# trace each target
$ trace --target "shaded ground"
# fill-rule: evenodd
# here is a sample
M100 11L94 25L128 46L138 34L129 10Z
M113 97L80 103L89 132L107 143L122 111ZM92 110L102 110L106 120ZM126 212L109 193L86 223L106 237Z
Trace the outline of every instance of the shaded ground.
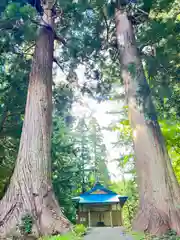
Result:
M134 239L130 236L125 235L122 227L113 227L115 228L107 227L97 227L99 228L94 228L90 229L88 233L84 238L84 240L132 240Z

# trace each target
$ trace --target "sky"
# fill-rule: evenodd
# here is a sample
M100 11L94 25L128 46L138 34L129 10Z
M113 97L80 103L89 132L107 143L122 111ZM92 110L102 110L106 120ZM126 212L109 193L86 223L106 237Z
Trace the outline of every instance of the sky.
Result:
M96 118L101 128L102 134L103 134L104 144L106 145L107 151L107 164L110 175L112 181L117 181L121 180L121 174L117 166L117 165L113 159L116 159L120 157L120 152L123 153L124 149L122 148L115 148L112 143L116 142L118 138L118 132L112 131L107 130L108 126L113 123L117 122L120 117L120 116L115 115L113 114L109 114L108 111L111 111L116 110L121 111L123 108L123 102L121 101L117 102L108 100L100 103L86 95L82 96L81 94L81 102L74 102L73 106L72 107L72 115L76 117L82 116L87 117L91 115ZM84 73L84 67L80 66L76 71L78 78L78 85L82 85L86 80ZM64 81L66 77L65 76L61 71L62 70L58 69L56 77L54 81L57 84L62 81Z

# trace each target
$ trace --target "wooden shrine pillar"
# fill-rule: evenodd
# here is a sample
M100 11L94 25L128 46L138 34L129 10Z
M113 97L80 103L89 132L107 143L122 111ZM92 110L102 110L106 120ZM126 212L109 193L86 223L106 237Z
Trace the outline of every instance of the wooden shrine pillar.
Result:
M91 225L91 213L89 208L88 213L88 226L90 229Z
M111 227L113 227L113 223L112 214L112 207L111 205L110 214L110 221Z
M121 204L119 204L120 208L120 213L121 225L122 227L123 223L122 212L122 208Z

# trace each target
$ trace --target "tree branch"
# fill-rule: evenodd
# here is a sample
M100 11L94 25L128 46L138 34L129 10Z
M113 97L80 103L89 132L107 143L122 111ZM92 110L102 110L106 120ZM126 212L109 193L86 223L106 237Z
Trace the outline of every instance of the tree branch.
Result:
M63 68L62 67L56 58L54 56L53 61L54 62L56 63L59 68L60 66L60 68L65 75Z
M5 122L8 114L8 108L6 105L3 111L2 117L0 123L0 131L1 133L4 127Z
M18 21L15 19L9 19L11 20L3 19L5 20L1 20L0 23L0 30L11 30L16 28L24 24L24 23L21 22L23 21Z
M54 39L58 41L59 42L60 42L64 45L66 45L67 42L66 41L62 36L58 36L54 29L50 26L46 24L47 23L42 24L37 21L33 19L31 19L32 22L37 25L43 27L45 27L51 30L54 34Z
M61 36L59 36L55 33L54 39L63 44L63 45L67 45L67 43L65 39Z
M24 52L25 53L29 51L32 47L35 47L36 43L33 43L33 44L26 48Z
M106 39L108 43L109 37L109 27L106 16L105 15L103 9L102 9L101 13L102 11L102 15L104 19L106 27L107 33Z

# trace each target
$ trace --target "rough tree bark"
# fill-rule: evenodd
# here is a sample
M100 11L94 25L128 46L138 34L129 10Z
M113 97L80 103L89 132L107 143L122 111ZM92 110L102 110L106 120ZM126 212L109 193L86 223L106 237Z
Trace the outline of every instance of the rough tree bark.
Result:
M50 26L45 26L40 28L35 50L30 76L28 92L26 105L25 116L19 149L16 165L9 187L4 197L0 203L0 239L5 238L9 235L17 234L18 230L17 225L21 223L23 217L28 213L33 219L33 235L37 236L42 235L47 235L57 233L62 233L70 229L70 223L63 215L56 200L52 189L51 174L51 144L52 98L52 76L53 46L54 40L52 10L45 9L43 24L45 23Z
M115 14L116 24L116 31L118 46L120 54L120 63L122 71L122 76L124 83L127 97L129 112L129 118L133 133L134 148L136 157L136 166L138 179L140 199L140 204L138 212L134 222L134 228L138 230L151 233L151 234L160 235L164 233L169 229L174 229L180 235L180 210L178 206L180 202L180 189L173 171L171 164L165 145L164 141L158 122L152 101L148 84L146 80L141 61L136 45L135 36L131 22L128 20L126 11L122 9L117 9Z

